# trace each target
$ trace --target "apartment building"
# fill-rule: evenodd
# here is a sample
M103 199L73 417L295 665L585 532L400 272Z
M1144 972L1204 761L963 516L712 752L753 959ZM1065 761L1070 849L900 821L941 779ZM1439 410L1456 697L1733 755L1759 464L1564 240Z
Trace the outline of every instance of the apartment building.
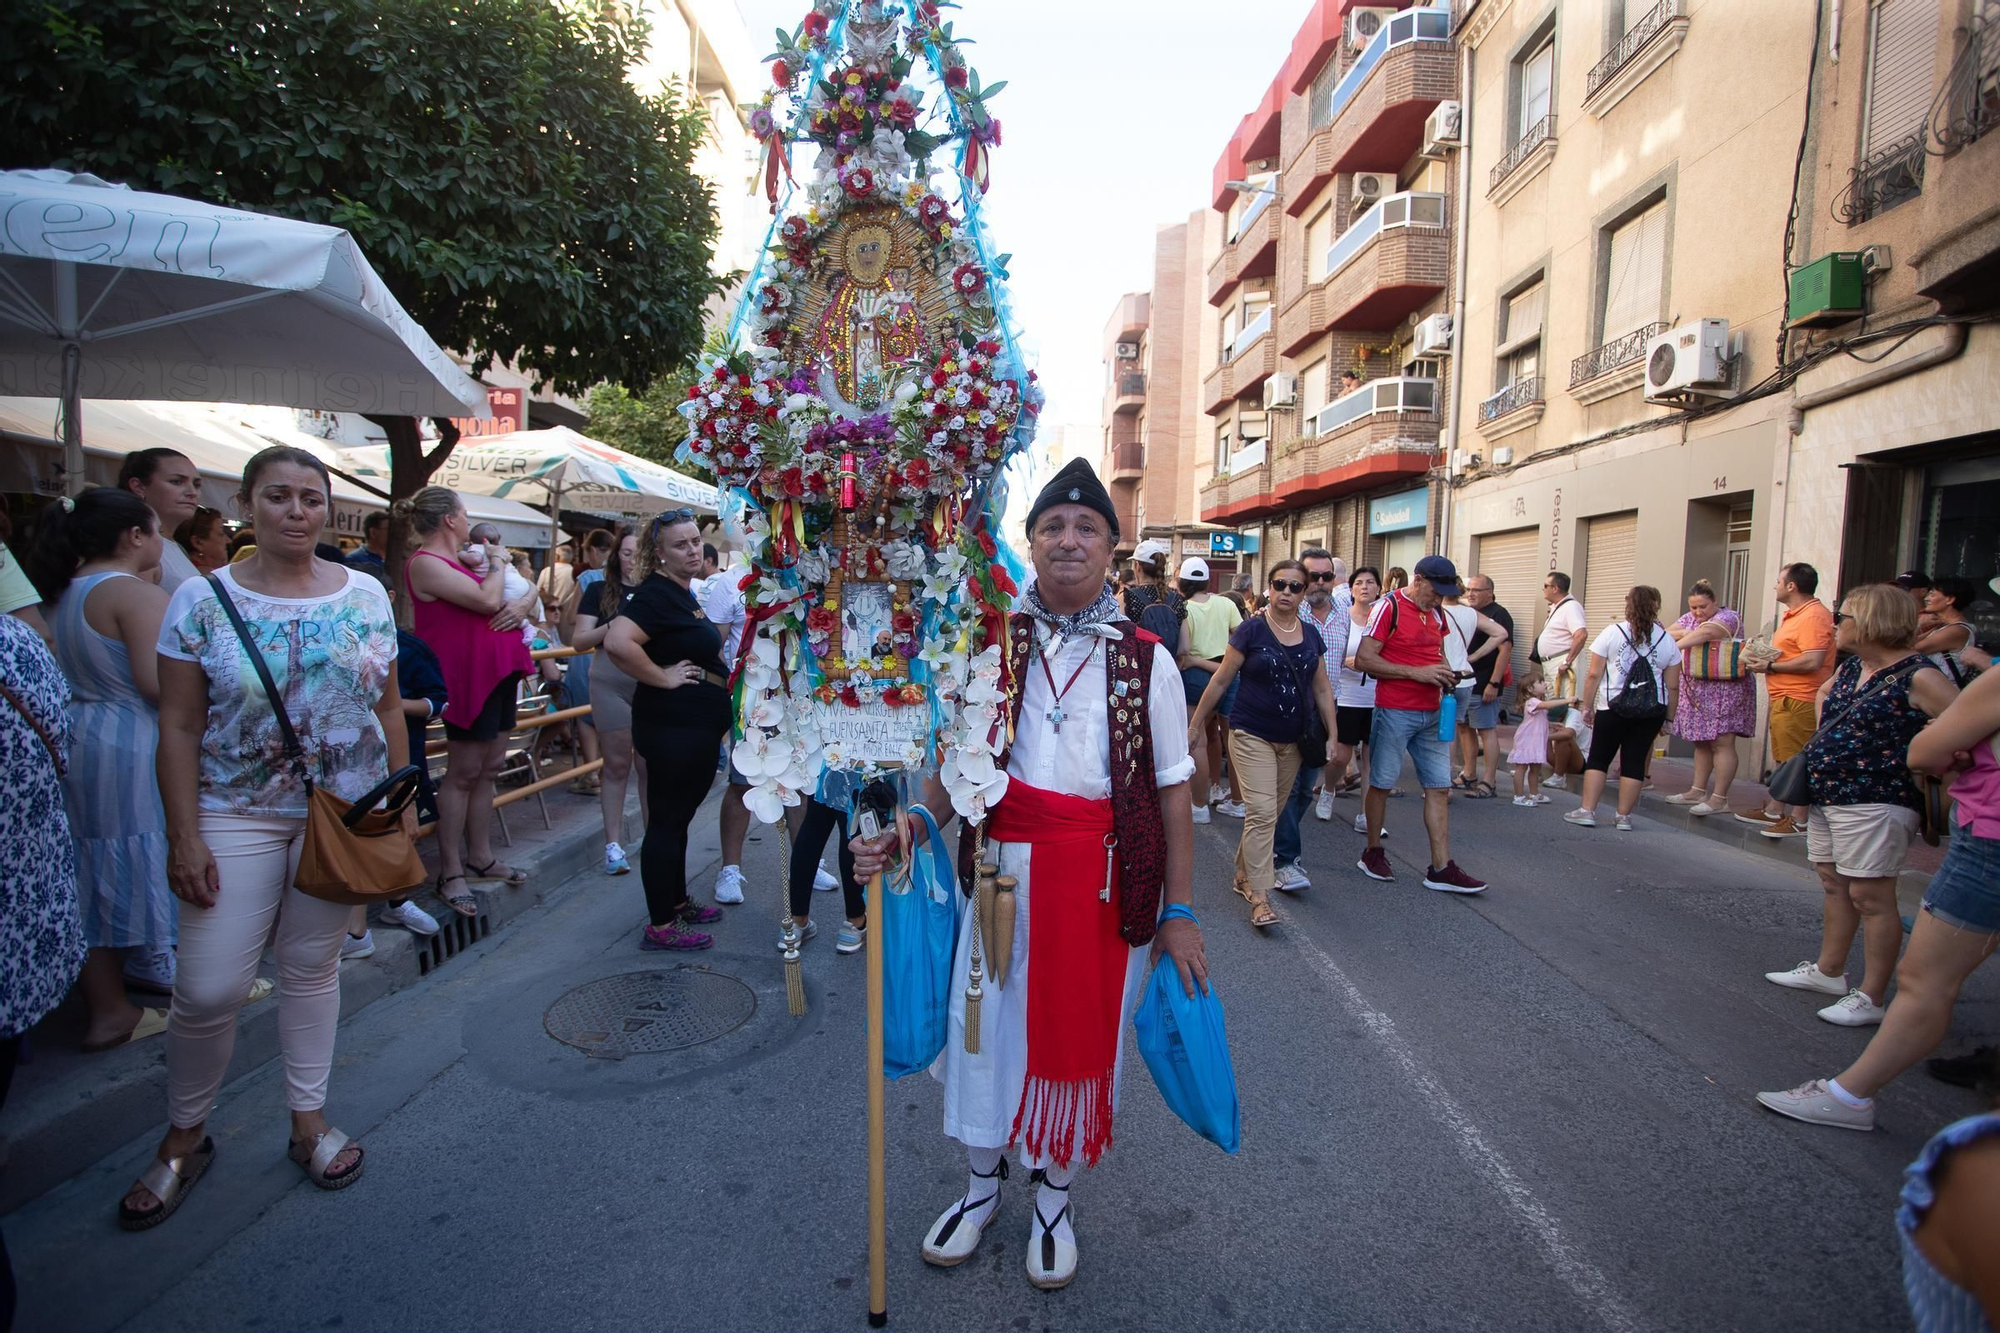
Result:
M1971 579L1988 598L1974 613L1981 643L2000 643L2000 597L1989 586L2000 566L2000 328L1965 317L1991 314L2000 302L2000 0L1882 0L1828 6L1818 52L1812 134L1804 177L1789 310L1801 370L1790 401L1796 412L1781 539L1787 558L1806 558L1846 587L1912 570Z
M1206 274L1206 299L1220 317L1200 359L1211 479L1199 493L1202 519L1239 531L1256 571L1308 545L1323 545L1352 562L1410 566L1427 550L1434 517L1432 474L1450 401L1443 372L1458 203L1449 147L1456 137L1457 60L1448 6L1357 6L1348 0L1314 3L1261 103L1243 118L1213 169L1211 208L1221 245Z
M1104 330L1105 388L1100 416L1102 445L1097 471L1106 482L1117 515L1120 534L1115 553L1122 560L1140 541L1139 495L1145 470L1145 436L1147 420L1147 370L1149 358L1150 293L1126 293L1118 299Z

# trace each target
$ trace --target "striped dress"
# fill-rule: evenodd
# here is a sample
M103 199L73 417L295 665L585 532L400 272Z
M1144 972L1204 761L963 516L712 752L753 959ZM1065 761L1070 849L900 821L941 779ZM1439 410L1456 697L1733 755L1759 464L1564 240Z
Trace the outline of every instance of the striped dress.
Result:
M84 617L89 593L103 581L132 575L111 572L76 578L55 605L50 621L59 663L71 683L71 757L64 790L77 861L77 892L89 947L170 946L177 940L177 906L167 881L167 838L155 767L159 723L157 709L137 692L125 643L96 632Z

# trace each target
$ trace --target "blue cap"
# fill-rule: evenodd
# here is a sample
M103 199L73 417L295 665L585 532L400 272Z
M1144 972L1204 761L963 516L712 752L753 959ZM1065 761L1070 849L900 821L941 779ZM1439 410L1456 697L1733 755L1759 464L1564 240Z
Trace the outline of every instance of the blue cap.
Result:
M1439 596L1448 598L1461 595L1462 589L1456 568L1452 561L1442 555L1431 555L1420 558L1413 571L1413 577L1423 578L1430 582Z

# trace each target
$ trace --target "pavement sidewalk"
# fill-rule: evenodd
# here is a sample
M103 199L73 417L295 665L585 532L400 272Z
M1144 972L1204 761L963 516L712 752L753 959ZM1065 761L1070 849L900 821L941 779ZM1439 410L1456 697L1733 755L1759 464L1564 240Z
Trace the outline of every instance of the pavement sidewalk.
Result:
M11 1211L104 1156L113 1147L162 1125L165 1102L165 1037L93 1055L80 1051L86 1013L80 992L76 991L28 1035L28 1048L8 1096L0 1157L0 1215ZM514 890L495 884L472 886L481 912L469 920L452 913L426 889L413 896L441 923L439 934L423 939L400 928L373 925L374 956L341 964L342 1021L385 996L418 983L543 899L543 895L598 862L604 834L598 797L573 794L561 783L545 792L548 826L532 795L499 811L512 838L499 840L504 860L529 872L528 884ZM276 993L241 1010L234 1053L225 1085L277 1056L279 1002ZM636 787L627 800L627 828L640 831ZM433 877L436 866L435 838L418 843ZM133 991L134 1003L164 1008L166 998ZM635 873L619 882L636 887L637 838L626 839ZM274 973L268 953L259 975ZM719 800L720 782L709 799Z

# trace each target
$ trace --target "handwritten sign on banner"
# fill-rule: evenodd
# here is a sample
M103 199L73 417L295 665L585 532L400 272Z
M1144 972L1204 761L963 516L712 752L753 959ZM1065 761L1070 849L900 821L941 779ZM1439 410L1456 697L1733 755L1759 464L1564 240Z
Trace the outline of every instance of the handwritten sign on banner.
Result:
M920 706L891 707L878 701L851 707L840 704L816 703L818 728L830 758L837 752L842 767L866 763L901 764L908 762L913 748L921 749L929 735L929 708Z

